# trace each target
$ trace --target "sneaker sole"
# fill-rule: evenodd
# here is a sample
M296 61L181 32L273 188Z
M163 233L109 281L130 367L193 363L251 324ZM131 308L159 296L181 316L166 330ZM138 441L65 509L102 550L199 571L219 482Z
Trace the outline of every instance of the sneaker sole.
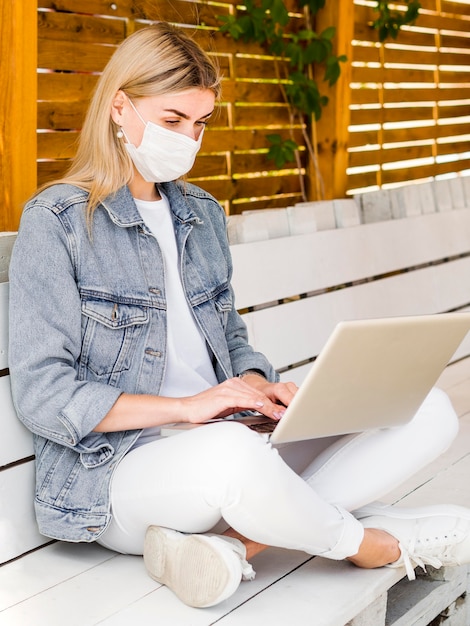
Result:
M233 563L226 563L227 559L222 558L220 554L202 535L189 535L174 541L160 527L152 526L147 529L144 546L144 562L150 576L156 581L169 587L181 601L192 607L203 608L217 604L232 595L238 587L240 582L240 567L238 558L233 554ZM232 560L230 553L227 560Z

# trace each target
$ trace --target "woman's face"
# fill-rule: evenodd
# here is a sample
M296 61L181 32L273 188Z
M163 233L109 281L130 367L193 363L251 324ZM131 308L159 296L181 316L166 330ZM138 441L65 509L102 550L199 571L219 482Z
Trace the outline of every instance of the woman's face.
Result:
M137 147L140 145L145 127L142 118L146 122L150 121L160 126L197 140L213 111L215 102L215 95L211 90L195 88L183 92L139 98L131 103L125 92L119 91L116 95L112 107L111 116L115 123L122 127L128 140ZM141 117L136 113L135 108Z

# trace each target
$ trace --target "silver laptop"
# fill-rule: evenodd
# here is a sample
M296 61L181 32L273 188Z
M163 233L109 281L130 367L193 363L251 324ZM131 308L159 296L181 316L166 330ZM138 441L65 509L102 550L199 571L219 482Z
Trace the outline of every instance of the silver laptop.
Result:
M405 423L412 418L470 329L470 313L454 313L435 315L402 317L368 320L345 321L338 324L318 357L315 361L296 395L271 435L270 442L279 443L363 431L373 428L391 427Z
M346 321L337 325L286 411L282 419L277 423L264 417L239 419L259 432L273 431L268 435L272 443L282 443L396 426L407 422L412 418L470 329L470 313L450 313L444 314ZM167 435L199 425L182 424L162 429L162 434Z

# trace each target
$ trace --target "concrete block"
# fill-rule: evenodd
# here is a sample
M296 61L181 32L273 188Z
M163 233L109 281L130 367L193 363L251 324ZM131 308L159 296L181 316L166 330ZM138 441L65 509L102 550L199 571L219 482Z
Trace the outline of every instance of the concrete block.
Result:
M318 201L302 203L298 203L293 207L289 207L289 217L291 234L302 234L306 232L312 232L313 223L312 218L315 224L315 230L328 230L336 228L336 223L332 199L327 201Z
M449 179L449 183L452 201L453 207L455 209L460 209L466 207L466 202L464 188L461 176Z
M464 196L467 208L468 207L470 207L470 175L460 176L462 184Z
M389 190L393 219L399 219L419 215L422 213L417 185L410 184L405 186L396 188Z
M393 218L389 192L386 190L379 190L375 191L369 192L360 195L361 217L362 223L370 223L389 220Z
M311 207L311 203L306 203L303 205L298 205L287 207L287 212L289 224L289 230L291 235L297 235L315 232L318 230L315 215Z
M237 243L238 244L264 240L269 239L268 229L265 217L261 213L263 212L253 212L253 213L234 216L228 220L228 232L229 240L231 244Z
M424 214L433 213L437 211L437 207L435 197L434 187L432 182L423 183L417 184L418 191L420 200L421 212Z
M453 205L451 191L449 181L448 179L442 179L433 181L434 195L435 195L437 210L439 212L449 211L453 209Z
M333 201L334 214L337 228L345 228L360 225L361 221L360 214L360 208L356 201L352 199L338 199Z

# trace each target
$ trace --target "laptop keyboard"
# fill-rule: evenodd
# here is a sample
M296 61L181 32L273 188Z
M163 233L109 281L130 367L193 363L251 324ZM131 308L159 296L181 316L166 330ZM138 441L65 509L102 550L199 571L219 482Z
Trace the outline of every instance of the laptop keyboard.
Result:
M259 433L272 433L276 427L277 423L276 421L266 421L268 422L255 423L251 424L247 424L248 427L253 430Z

